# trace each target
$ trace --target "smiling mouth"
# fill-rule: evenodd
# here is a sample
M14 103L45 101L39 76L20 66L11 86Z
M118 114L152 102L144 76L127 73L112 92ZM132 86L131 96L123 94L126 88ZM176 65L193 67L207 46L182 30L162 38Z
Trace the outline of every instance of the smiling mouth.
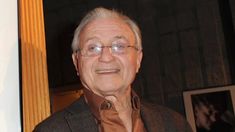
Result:
M96 73L99 74L114 74L119 72L121 70L119 69L100 69L96 70Z

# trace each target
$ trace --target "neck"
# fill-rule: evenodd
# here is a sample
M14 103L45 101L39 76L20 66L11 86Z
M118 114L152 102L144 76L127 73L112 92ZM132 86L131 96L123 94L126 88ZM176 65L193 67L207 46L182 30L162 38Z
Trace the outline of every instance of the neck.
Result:
M120 94L110 95L104 96L104 98L112 102L114 105L117 111L120 112L123 110L130 110L132 109L131 100L131 88L129 87L126 91Z
M127 88L129 89L123 94L119 96L105 96L105 100L106 99L110 101L114 104L116 110L117 110L119 117L122 121L126 128L128 132L131 132L132 130L132 112L131 95L131 88Z

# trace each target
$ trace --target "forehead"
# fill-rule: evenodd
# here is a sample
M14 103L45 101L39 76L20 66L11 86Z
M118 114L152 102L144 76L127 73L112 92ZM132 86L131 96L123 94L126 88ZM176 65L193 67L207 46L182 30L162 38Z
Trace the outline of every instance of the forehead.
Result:
M85 26L83 30L82 30L80 35L81 41L83 41L92 37L95 37L101 39L107 39L114 38L118 36L122 36L132 41L133 38L134 40L134 34L129 25L122 20L118 18L99 18L93 20Z

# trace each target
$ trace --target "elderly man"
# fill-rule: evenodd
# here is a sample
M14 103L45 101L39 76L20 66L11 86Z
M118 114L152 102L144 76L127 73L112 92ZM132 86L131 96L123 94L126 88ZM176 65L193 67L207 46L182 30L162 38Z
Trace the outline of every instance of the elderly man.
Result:
M115 11L102 8L96 8L87 14L82 20L75 32L72 46L73 52L72 56L75 67L83 85L84 96L80 98L71 105L63 110L53 115L38 125L35 129L36 132L109 132L191 132L191 129L185 120L177 113L162 107L141 102L138 97L132 89L131 85L140 67L141 61L143 56L141 42L141 35L138 26L128 17Z

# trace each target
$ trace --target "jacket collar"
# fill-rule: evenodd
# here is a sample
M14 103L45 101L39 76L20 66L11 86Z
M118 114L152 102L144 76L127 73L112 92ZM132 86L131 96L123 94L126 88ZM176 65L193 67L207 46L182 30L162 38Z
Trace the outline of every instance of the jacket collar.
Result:
M84 96L82 96L70 106L66 109L68 112L68 113L65 117L70 128L72 132L83 132L81 131L90 132L99 132L98 127L96 123L95 118L89 108L89 107L85 101L85 100ZM159 132L163 132L165 131L162 117L159 113L162 113L155 110L151 105L142 102L140 107L142 122L143 120L144 125L148 132L153 132L157 131ZM83 120L82 122L80 121Z
M141 109L140 110L141 114L141 118L147 131L148 132L165 132L164 127L164 125L162 121L162 117L157 111L152 108L153 107L149 105L151 104L143 103L142 101L141 105Z
M81 131L90 132L98 132L98 127L90 110L88 106L85 101L84 96L81 96L79 100L75 101L71 106L67 108L67 110L69 113L69 114L65 116L65 120L66 119L69 126L72 132L83 132ZM82 122L80 121L83 120Z

